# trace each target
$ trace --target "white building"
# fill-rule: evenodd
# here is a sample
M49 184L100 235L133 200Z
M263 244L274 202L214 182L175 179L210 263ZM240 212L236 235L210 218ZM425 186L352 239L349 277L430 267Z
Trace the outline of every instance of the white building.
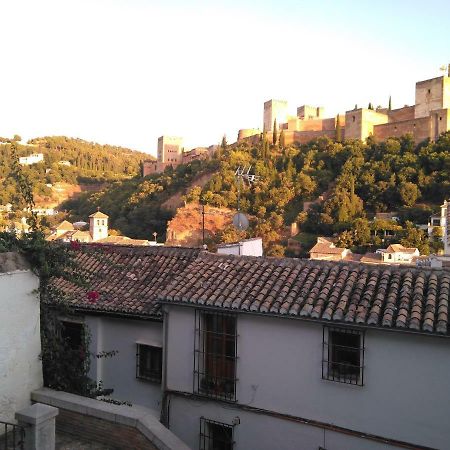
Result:
M253 238L249 239L246 239L239 242L226 244L221 244L217 246L217 253L220 254L242 256L254 256L258 257L263 256L263 247L261 238Z
M30 165L45 161L44 160L44 155L41 153L35 153L28 156L19 158L19 164L22 165Z
M92 275L99 297L92 303L80 289L64 282L59 287L73 294L74 317L91 331L92 352L120 350L113 358L94 361L93 376L114 390L114 398L159 409L164 423L192 449L277 450L306 449L365 450L405 448L414 449L448 448L450 430L448 426L450 355L448 323L450 275L444 272L387 267L373 267L332 262L221 255L181 248L111 248L98 255L89 252L80 254L79 263Z
M400 244L390 244L386 250L380 252L382 256L382 261L389 263L412 264L414 258L420 256L420 251L416 248L407 248Z
M16 253L0 253L0 286L1 298L0 315L1 319L0 334L0 421L13 422L14 413L30 405L30 392L43 386L42 367L39 357L41 351L40 330L40 306L37 292L39 281L23 258Z
M114 390L112 397L117 400L126 401L161 411L162 387L162 366L163 326L161 308L157 301L159 295L169 282L173 281L175 275L183 271L192 260L196 258L200 250L154 246L140 247L127 247L115 245L110 245L93 250L87 246L80 246L78 261L85 277L90 279L89 288L83 288L66 280L58 280L57 287L73 297L74 316L61 318L81 338L83 327L88 327L90 338L90 350L93 355L105 351L119 351L113 358L92 358L91 363L91 377L97 381L102 381L105 388ZM87 291L94 291L98 293L98 299L89 298Z

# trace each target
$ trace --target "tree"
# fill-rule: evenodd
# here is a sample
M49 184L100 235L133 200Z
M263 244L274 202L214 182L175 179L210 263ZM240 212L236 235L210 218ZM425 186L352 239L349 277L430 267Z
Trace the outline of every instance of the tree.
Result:
M389 96L388 109L390 112L392 108L391 95Z
M278 132L277 121L275 118L273 126L273 145L275 145L277 144L278 136Z
M220 144L221 148L223 154L226 151L228 143L227 145L227 142L226 135L224 134L222 138L221 145Z
M421 254L427 255L430 251L428 239L427 235L423 231L418 228L411 222L407 220L406 226L403 232L403 237L400 241L401 244L406 247L418 248Z
M409 207L413 206L416 202L420 194L419 188L414 183L408 182L402 182L398 188L398 191L402 204Z
M285 147L285 136L284 129L282 129L280 133L279 140L279 144L281 149L284 149Z
M372 104L373 103L369 102L368 107L369 110L373 110L374 109Z
M338 114L336 118L336 140L337 142L341 142L342 134L341 126L340 121L340 115Z

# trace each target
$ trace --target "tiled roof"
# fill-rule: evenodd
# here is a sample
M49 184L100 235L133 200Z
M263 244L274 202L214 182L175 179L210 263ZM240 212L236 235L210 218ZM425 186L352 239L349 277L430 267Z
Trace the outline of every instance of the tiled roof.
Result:
M184 272L176 277L159 296L160 301L216 307L225 309L319 320L326 322L361 325L444 335L448 335L448 310L450 287L450 273L371 266L360 264L321 262L306 260L239 257L224 255L201 254Z
M56 228L58 230L74 230L74 225L66 220L65 220L59 224Z
M111 312L144 316L160 316L160 306L156 301L157 297L170 281L198 256L200 249L161 247L130 247L114 245L80 244L76 249L78 266L83 278L89 285L86 289L64 279L55 279L52 283L54 287L63 291L70 306L81 309L102 312Z
M311 248L310 253L314 253L333 254L341 254L347 249L343 248L335 247L331 242L330 244L324 243L319 243L321 242L317 243Z
M390 244L386 250L386 253L393 253L397 252L408 253L415 253L417 250L417 248L407 248L400 244Z
M108 237L101 239L97 240L96 242L104 244L127 245L136 245L140 246L145 245L150 245L149 240L134 239L124 236L108 236Z
M89 218L109 218L109 216L99 211L98 211L94 213L90 215L89 214Z

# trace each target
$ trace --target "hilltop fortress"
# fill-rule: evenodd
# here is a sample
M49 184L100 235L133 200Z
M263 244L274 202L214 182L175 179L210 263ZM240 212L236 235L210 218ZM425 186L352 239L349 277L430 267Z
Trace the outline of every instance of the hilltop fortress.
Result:
M283 130L285 144L306 143L319 137L325 136L335 140L354 139L364 140L372 135L379 140L384 140L390 137L399 137L408 133L412 135L417 143L427 139L434 140L442 133L450 130L450 64L447 75L415 83L415 105L395 109L379 107L375 109L367 108L356 108L330 118L325 117L324 107L304 105L297 108L296 116L288 115L288 101L271 99L264 103L263 130L271 142L275 125L279 134ZM168 165L174 167L199 159L204 159L213 153L216 146L194 148L189 151L184 151L182 137L161 136L158 140L157 161L143 161L143 176L163 172ZM252 143L260 142L262 132L260 128L239 129L238 142L246 141Z
M357 108L331 118L326 118L323 107L305 105L298 107L296 116L288 116L288 101L272 99L264 103L263 130L267 133L267 137L271 140L275 123L279 132L283 130L286 145L296 142L305 143L322 136L326 136L332 139L359 139L364 140L371 135L383 141L389 137L399 137L407 133L413 134L416 143L428 139L435 140L441 133L450 130L450 64L448 76L442 76L416 83L415 96L415 104L397 109L383 108L379 107L375 110L366 108ZM240 129L238 136L238 142L246 140L255 141L260 138L261 130L257 129Z

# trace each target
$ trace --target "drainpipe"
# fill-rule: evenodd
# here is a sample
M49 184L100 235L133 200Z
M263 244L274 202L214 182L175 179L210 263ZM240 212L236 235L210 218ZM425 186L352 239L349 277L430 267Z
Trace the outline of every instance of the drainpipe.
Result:
M169 394L167 388L167 381L168 339L168 320L169 316L168 305L162 305L163 319L163 358L162 379L162 383L161 387L162 391L161 412L160 417L160 421L164 426L169 427L169 412L168 407L169 401Z

